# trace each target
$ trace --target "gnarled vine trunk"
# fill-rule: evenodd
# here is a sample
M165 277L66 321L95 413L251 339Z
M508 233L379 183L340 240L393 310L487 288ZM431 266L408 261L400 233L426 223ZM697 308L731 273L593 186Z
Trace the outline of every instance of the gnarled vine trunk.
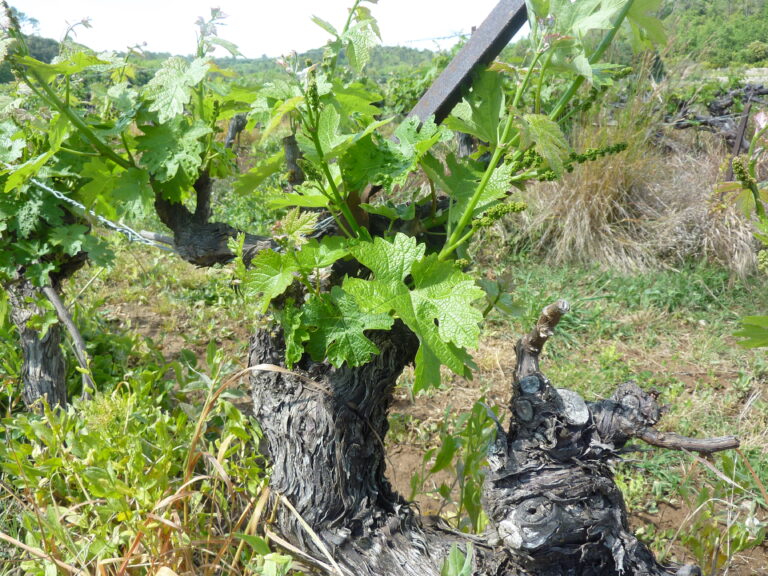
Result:
M384 443L393 388L404 367L412 361L419 343L406 327L398 323L392 331L371 333L381 353L369 363L355 369L305 361L291 372L280 366L284 345L280 334L264 327L252 339L250 357L255 414L264 433L265 449L272 461L271 487L277 508L276 529L285 540L330 574L392 576L438 576L451 545L473 543L473 575L629 575L698 574L698 567L666 568L658 564L649 550L630 532L623 498L613 479L609 462L619 457L616 452L630 437L654 438L650 431L661 415L655 397L631 383L621 385L611 399L589 405L575 392L556 388L538 369L538 354L568 305L562 302L546 308L535 330L517 343L518 366L511 390L509 429L498 428L496 441L489 450L489 469L484 489L484 505L492 526L482 537L459 534L433 518L424 518L392 488L385 476L386 458ZM735 445L735 438L712 443L700 442L695 449L711 451Z
M49 326L45 334L29 325L30 320L35 316L45 313L37 303L45 295L21 275L17 281L5 285L9 298L11 318L17 328L23 358L21 378L23 388L22 397L26 406L32 408L45 398L50 406L67 404L66 364L61 345L62 330L58 323Z

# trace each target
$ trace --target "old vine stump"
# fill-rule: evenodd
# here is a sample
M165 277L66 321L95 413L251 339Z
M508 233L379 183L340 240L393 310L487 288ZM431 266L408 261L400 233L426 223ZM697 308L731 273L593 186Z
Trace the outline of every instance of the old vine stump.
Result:
M390 331L370 334L381 352L364 366L335 368L305 359L291 372L281 366L284 345L281 334L265 326L253 336L250 353L251 381L256 416L263 430L266 452L272 463L270 485L277 512L272 530L299 559L329 574L357 576L438 576L452 544L466 551L471 542L474 576L583 576L700 575L698 567L666 567L657 563L649 549L630 533L623 496L614 481L609 463L618 458L617 451L633 436L652 442L661 436L652 429L662 415L655 396L630 383L620 385L611 399L588 404L575 392L555 387L539 370L538 358L542 347L569 306L562 301L546 307L535 329L517 343L517 369L511 387L509 428L498 426L497 437L488 454L489 468L484 487L484 506L492 525L486 534L475 536L455 532L438 519L423 517L393 489L385 476L386 458L384 443L393 388L404 367L413 360L419 342L401 322ZM699 441L665 436L666 446L713 451L738 445L734 438Z

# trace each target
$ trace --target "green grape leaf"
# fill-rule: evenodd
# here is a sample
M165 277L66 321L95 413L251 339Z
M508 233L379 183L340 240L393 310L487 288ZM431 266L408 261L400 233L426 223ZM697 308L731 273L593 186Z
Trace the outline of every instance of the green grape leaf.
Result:
M246 296L255 298L261 305L260 313L266 313L271 300L280 295L293 283L295 274L299 269L297 263L290 255L282 254L269 250L264 250L256 255L251 262L251 268L246 272L243 284L243 291Z
M275 174L280 172L283 168L285 155L282 148L277 152L267 158L260 161L248 171L240 175L234 185L234 195L238 195L250 194L260 186L266 179Z
M550 0L526 0L527 10L530 18L535 17L535 20L542 20L547 18L550 14Z
M488 70L482 70L476 77L470 90L461 102L455 106L449 117L444 121L444 125L449 129L473 135L492 146L498 145L500 136L499 127L505 116L505 95L501 74Z
M202 162L203 143L199 139L211 132L211 128L199 122L185 130L178 123L172 123L156 125L147 125L140 127L144 134L137 137L137 147L142 153L140 162L152 175L158 182L167 182L174 178L180 172L191 181L195 179Z
M502 283L498 280L480 279L478 282L484 291L488 307L488 312L494 308L505 314L513 316L520 316L524 310L514 299Z
M372 120L374 116L381 114L382 110L372 103L382 100L382 95L369 91L362 83L354 83L347 85L343 85L339 83L333 86L333 94L340 107L340 113L344 116L350 116L353 114L359 114L368 120Z
M338 286L333 286L329 297L316 296L305 306L303 314L305 324L314 327L310 332L307 348L313 359L317 361L327 358L332 365L339 368L345 361L351 366L359 366L369 361L372 355L377 354L379 350L372 341L365 336L365 330L387 330L393 325L393 317L384 313L369 313L362 310L355 299Z
M37 175L46 162L58 152L64 139L68 134L70 124L63 116L59 115L48 127L48 141L49 147L47 151L37 156L31 158L24 163L13 167L13 169L5 183L4 191L8 192L19 187L28 179Z
M558 124L544 115L538 114L526 114L522 116L521 127L521 147L526 148L533 145L536 152L544 158L552 171L558 176L562 174L564 169L564 161L568 156L571 150L566 138Z
M768 347L768 316L748 316L741 319L742 329L734 333L735 337L744 338L737 343L746 348L751 348Z
M480 333L480 323L483 319L482 313L471 304L485 295L482 289L477 286L472 278L459 270L451 262L440 262L434 253L413 264L412 271L414 287L411 293L415 308L420 316L427 316L436 320L438 333L443 340L452 342L461 347L473 347L477 345Z
M82 249L88 253L89 259L94 265L105 267L110 266L114 259L114 253L111 249L106 241L102 239L89 234L84 239Z
M162 66L144 88L144 96L152 102L149 108L150 112L158 112L158 119L161 124L183 113L185 105L189 102L192 96L192 88L202 81L208 70L209 64L206 59L197 58L190 63L180 57L172 57L165 61Z
M661 0L634 0L630 9L627 15L628 20L632 29L632 41L633 47L637 50L654 45L665 45L667 41L667 35L662 21L654 15L659 11L661 4Z
M302 310L296 306L293 299L287 299L282 309L277 313L278 319L283 329L284 338L286 349L285 354L287 368L292 369L295 364L300 361L304 353L304 343L309 340L310 334L302 319Z
M453 133L444 126L435 124L433 116L422 122L417 117L413 116L404 120L397 128L394 134L397 140L395 146L402 155L414 162L418 162L430 148L439 142L449 142L453 137Z
M361 190L369 183L389 187L394 184L403 182L413 167L411 162L395 151L387 143L382 143L371 134L355 141L345 152L339 161L346 188L350 190Z
M278 239L285 238L293 247L298 247L307 242L307 236L313 233L315 229L319 214L316 212L302 212L297 207L290 211L279 221L275 224L274 229Z
M284 117L297 109L300 104L304 102L304 96L298 95L289 98L283 101L279 101L274 108L269 114L269 122L262 133L260 142L264 143L269 136L279 127L283 124ZM254 108L251 113L257 117L263 117L264 113L259 113L258 109ZM255 102L254 106L258 105Z
M129 113L133 111L136 106L138 98L138 94L136 90L130 87L128 82L124 81L113 85L108 89L107 94L110 100L114 105L116 109L122 113Z
M26 145L26 141L23 137L23 132L11 121L6 120L0 123L0 161L10 164L19 159Z
M374 274L377 280L401 282L410 274L413 264L424 256L425 248L424 244L419 244L415 238L398 233L391 241L378 237L372 242L363 242L352 248L351 252L359 262L371 270Z
M19 58L19 62L25 66L40 78L44 82L48 82L56 76L60 75L70 76L84 71L92 67L110 65L110 62L102 59L90 52L80 51L76 51L70 55L67 59L51 64L41 62L29 56L24 56Z
M150 184L149 176L145 171L135 168L131 168L120 173L114 180L114 187L112 191L112 195L119 204L118 214L124 214L130 217L134 217L138 218L144 216L154 200L154 192Z
M452 154L446 157L446 167L432 155L427 155L422 161L422 167L431 180L436 184L438 188L450 195L454 202L451 212L450 219L452 223L458 221L468 205L481 179L481 174L474 170L473 166L466 160L459 160ZM512 179L514 172L511 165L501 165L495 169L473 211L473 217L478 217L507 195L512 185Z
M515 170L513 164L502 164L493 171L487 185L475 211L475 214L485 211L485 206L491 205L497 201L506 197L513 185L513 178L515 174Z
M313 15L311 19L315 24L333 36L333 37L338 38L338 33L334 26L325 20L317 16Z
M297 261L303 270L310 271L320 268L325 268L330 266L340 259L346 257L349 253L349 249L344 238L337 236L324 236L320 242L316 239L309 239L296 254Z
M356 73L360 74L370 59L370 51L377 43L377 32L374 26L371 25L372 20L365 19L357 23L346 32L343 39L345 43L350 64Z
M480 180L481 175L470 167L466 162L460 161L452 154L446 158L446 167L434 156L430 154L422 158L421 165L424 171L437 187L453 199L457 208L452 210L452 218L455 222L463 212L462 208L466 205L473 195Z
M445 365L459 375L470 377L471 356L462 347L473 347L477 345L482 314L471 304L484 294L469 277L449 263L438 261L436 255L424 256L424 246L417 244L415 239L398 233L391 241L378 238L352 248L352 254L375 274L372 280L346 278L343 284L344 290L355 297L360 307L370 314L395 314L415 333L421 343L416 358L415 391L440 383L440 364ZM413 282L413 289L404 282L409 276Z
M111 200L110 196L115 184L116 177L115 173L118 169L114 164L102 158L95 158L83 165L80 171L80 176L87 181L76 190L75 199L103 216L110 218L115 218L117 214L115 205Z
M576 3L569 0L551 0L550 13L555 16L555 29L563 35L575 35L581 38L588 32L592 30L603 30L610 29L617 14L628 0L580 0Z
M25 275L35 286L44 286L50 284L49 274L57 268L53 262L36 261L27 265L25 271Z
M67 226L60 226L53 229L49 235L49 239L54 246L59 246L67 254L73 256L82 250L83 245L85 238L89 231L89 227L78 224L74 224Z
M325 159L333 156L336 148L342 145L350 139L353 135L343 135L338 133L341 119L338 111L332 106L325 106L320 112L318 124L318 136Z
M391 220L401 220L406 221L415 219L416 213L416 204L412 202L405 204L395 204L388 200L384 203L375 205L363 203L359 205L366 213L380 215L388 218Z
M327 208L329 204L328 197L320 192L315 188L311 186L298 186L295 192L286 194L282 193L269 197L266 204L271 208L284 208L291 207L314 208Z

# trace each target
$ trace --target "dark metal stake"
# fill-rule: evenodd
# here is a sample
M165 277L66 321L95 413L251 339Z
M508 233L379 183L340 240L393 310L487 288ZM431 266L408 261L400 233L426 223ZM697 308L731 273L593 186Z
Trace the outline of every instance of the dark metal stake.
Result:
M524 0L501 0L498 4L418 102L409 114L423 121L434 114L436 123L440 123L460 100L462 95L462 90L469 86L473 72L477 67L488 65L504 48L527 20L527 12Z

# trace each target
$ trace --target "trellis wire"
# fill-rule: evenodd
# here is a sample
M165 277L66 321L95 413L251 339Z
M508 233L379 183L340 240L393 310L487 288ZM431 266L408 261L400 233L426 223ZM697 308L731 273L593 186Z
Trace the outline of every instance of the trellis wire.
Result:
M129 241L143 244L155 247L165 251L174 252L173 248L161 244L143 236L128 226L123 224L116 223L98 214L93 210L88 208L82 204L34 178L30 178L28 181L38 188L52 195L58 199L75 207L91 216L106 228L124 235ZM12 165L3 162L6 168L13 169Z

